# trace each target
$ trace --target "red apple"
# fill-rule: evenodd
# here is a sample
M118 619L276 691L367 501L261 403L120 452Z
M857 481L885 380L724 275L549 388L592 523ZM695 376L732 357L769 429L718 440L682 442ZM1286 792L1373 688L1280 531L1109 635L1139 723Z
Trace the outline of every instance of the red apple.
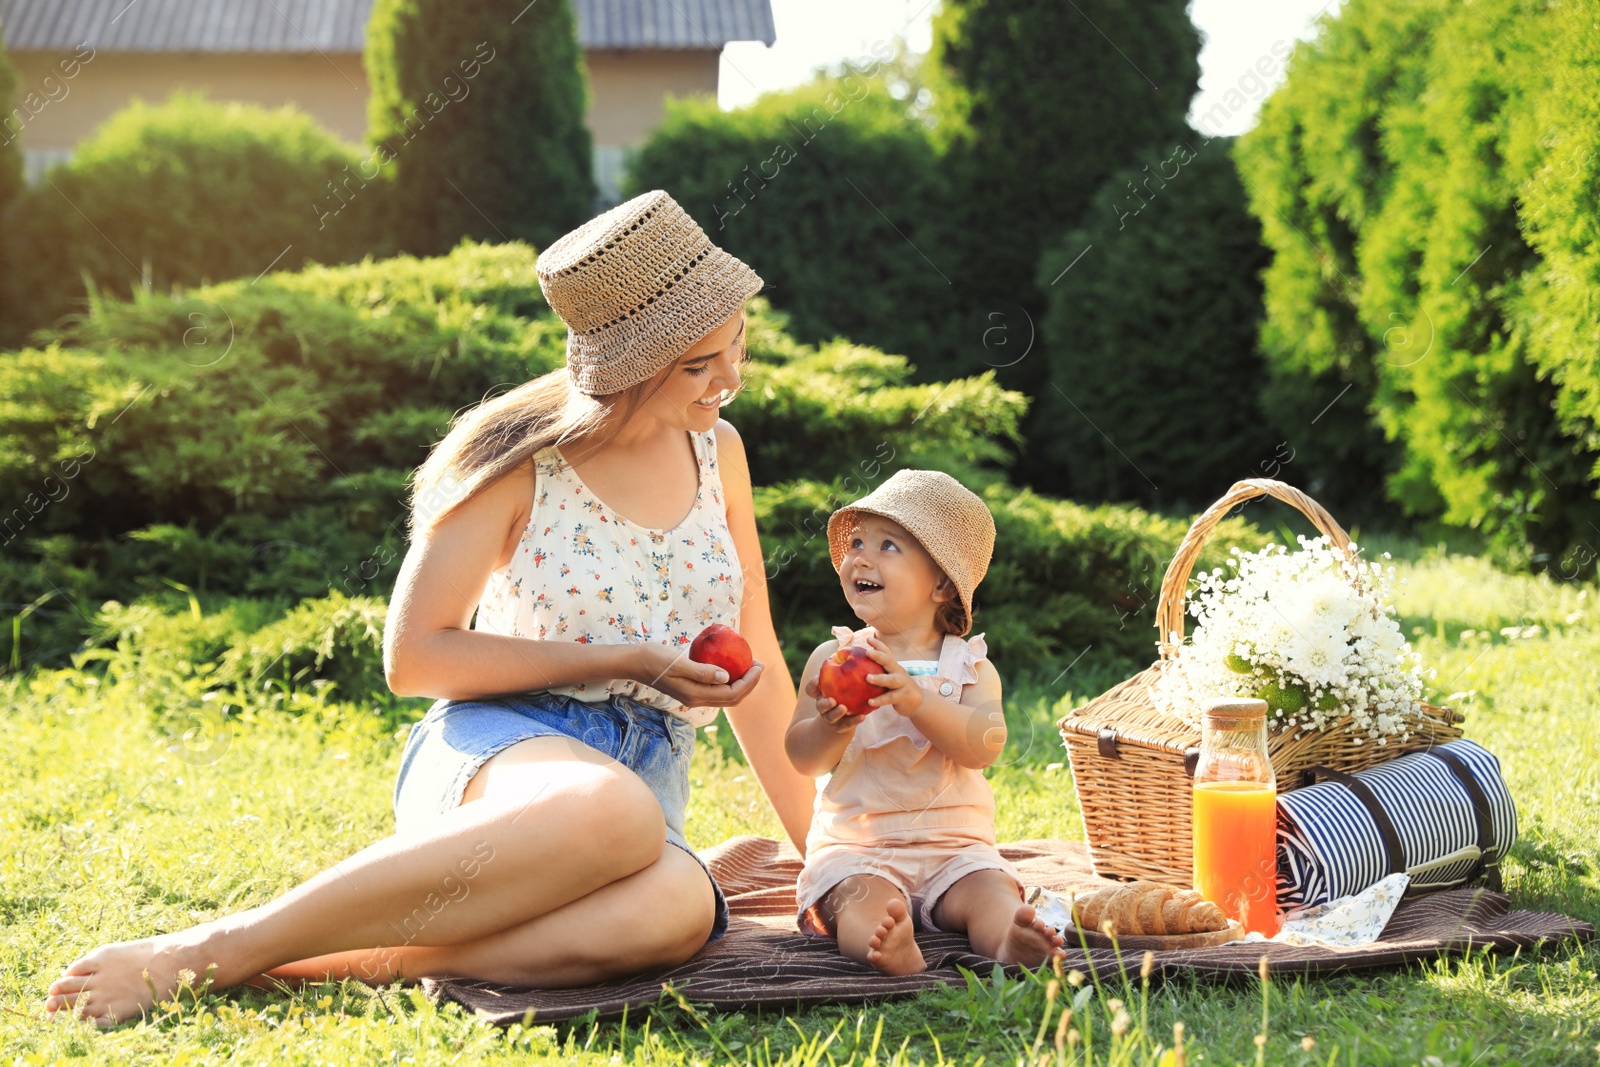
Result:
M866 703L872 698L888 691L884 688L867 682L867 676L882 672L882 666L869 656L867 647L852 645L840 649L823 661L819 669L818 684L821 693L843 706L847 714L857 716L865 715L878 709Z
M702 631L691 644L688 657L693 661L720 667L728 673L730 682L744 676L753 667L753 655L749 644L736 630L721 624L712 624Z

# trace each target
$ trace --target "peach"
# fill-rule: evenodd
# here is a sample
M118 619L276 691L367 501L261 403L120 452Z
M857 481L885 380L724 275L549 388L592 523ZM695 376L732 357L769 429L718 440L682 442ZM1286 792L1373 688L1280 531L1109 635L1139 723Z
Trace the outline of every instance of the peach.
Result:
M843 706L847 714L859 716L868 714L877 709L866 702L888 690L866 681L869 675L882 673L883 667L869 656L869 649L859 645L851 645L840 649L824 660L819 669L818 684L820 692Z
M712 624L702 631L690 645L689 658L694 661L720 667L728 673L730 682L743 677L753 667L753 655L749 644L736 630L721 624Z

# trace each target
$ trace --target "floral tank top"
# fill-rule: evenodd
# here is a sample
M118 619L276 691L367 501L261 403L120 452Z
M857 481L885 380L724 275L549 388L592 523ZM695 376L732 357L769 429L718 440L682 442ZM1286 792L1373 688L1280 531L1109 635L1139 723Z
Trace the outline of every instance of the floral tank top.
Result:
M713 431L688 433L698 466L699 487L688 515L672 530L649 529L624 518L596 497L554 444L535 455L536 495L529 521L508 566L492 573L477 609L474 630L523 638L591 643L660 643L685 650L704 628L716 622L737 629L743 588L742 573L728 526ZM547 688L589 703L605 701L615 694L631 698L701 726L715 720L717 708L690 708L658 690L627 678Z

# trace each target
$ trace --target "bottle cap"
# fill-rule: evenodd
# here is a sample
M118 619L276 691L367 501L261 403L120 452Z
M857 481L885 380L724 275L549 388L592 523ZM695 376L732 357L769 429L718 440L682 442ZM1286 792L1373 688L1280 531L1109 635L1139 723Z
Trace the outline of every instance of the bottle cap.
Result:
M1202 706L1202 714L1209 717L1224 719L1237 719L1264 718L1268 711L1268 703L1263 699L1234 696L1208 698Z

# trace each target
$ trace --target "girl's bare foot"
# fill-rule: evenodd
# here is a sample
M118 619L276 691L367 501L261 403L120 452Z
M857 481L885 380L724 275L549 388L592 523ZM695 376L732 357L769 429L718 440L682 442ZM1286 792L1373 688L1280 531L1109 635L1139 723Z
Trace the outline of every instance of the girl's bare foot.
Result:
M893 898L886 903L885 917L868 941L867 962L882 974L901 975L920 973L926 969L926 964L915 941L907 906L901 899Z
M1012 963L1031 968L1036 967L1052 956L1060 953L1064 940L1058 932L1038 918L1032 906L1025 904L1018 906L996 958L1003 963Z
M143 1016L159 1001L169 1001L185 980L199 990L216 961L206 925L179 933L100 946L68 965L63 974L51 984L43 1006L47 1015L64 1012L90 1020L101 1026L111 1026ZM212 970L213 986L221 988L239 981L238 976L224 976Z

